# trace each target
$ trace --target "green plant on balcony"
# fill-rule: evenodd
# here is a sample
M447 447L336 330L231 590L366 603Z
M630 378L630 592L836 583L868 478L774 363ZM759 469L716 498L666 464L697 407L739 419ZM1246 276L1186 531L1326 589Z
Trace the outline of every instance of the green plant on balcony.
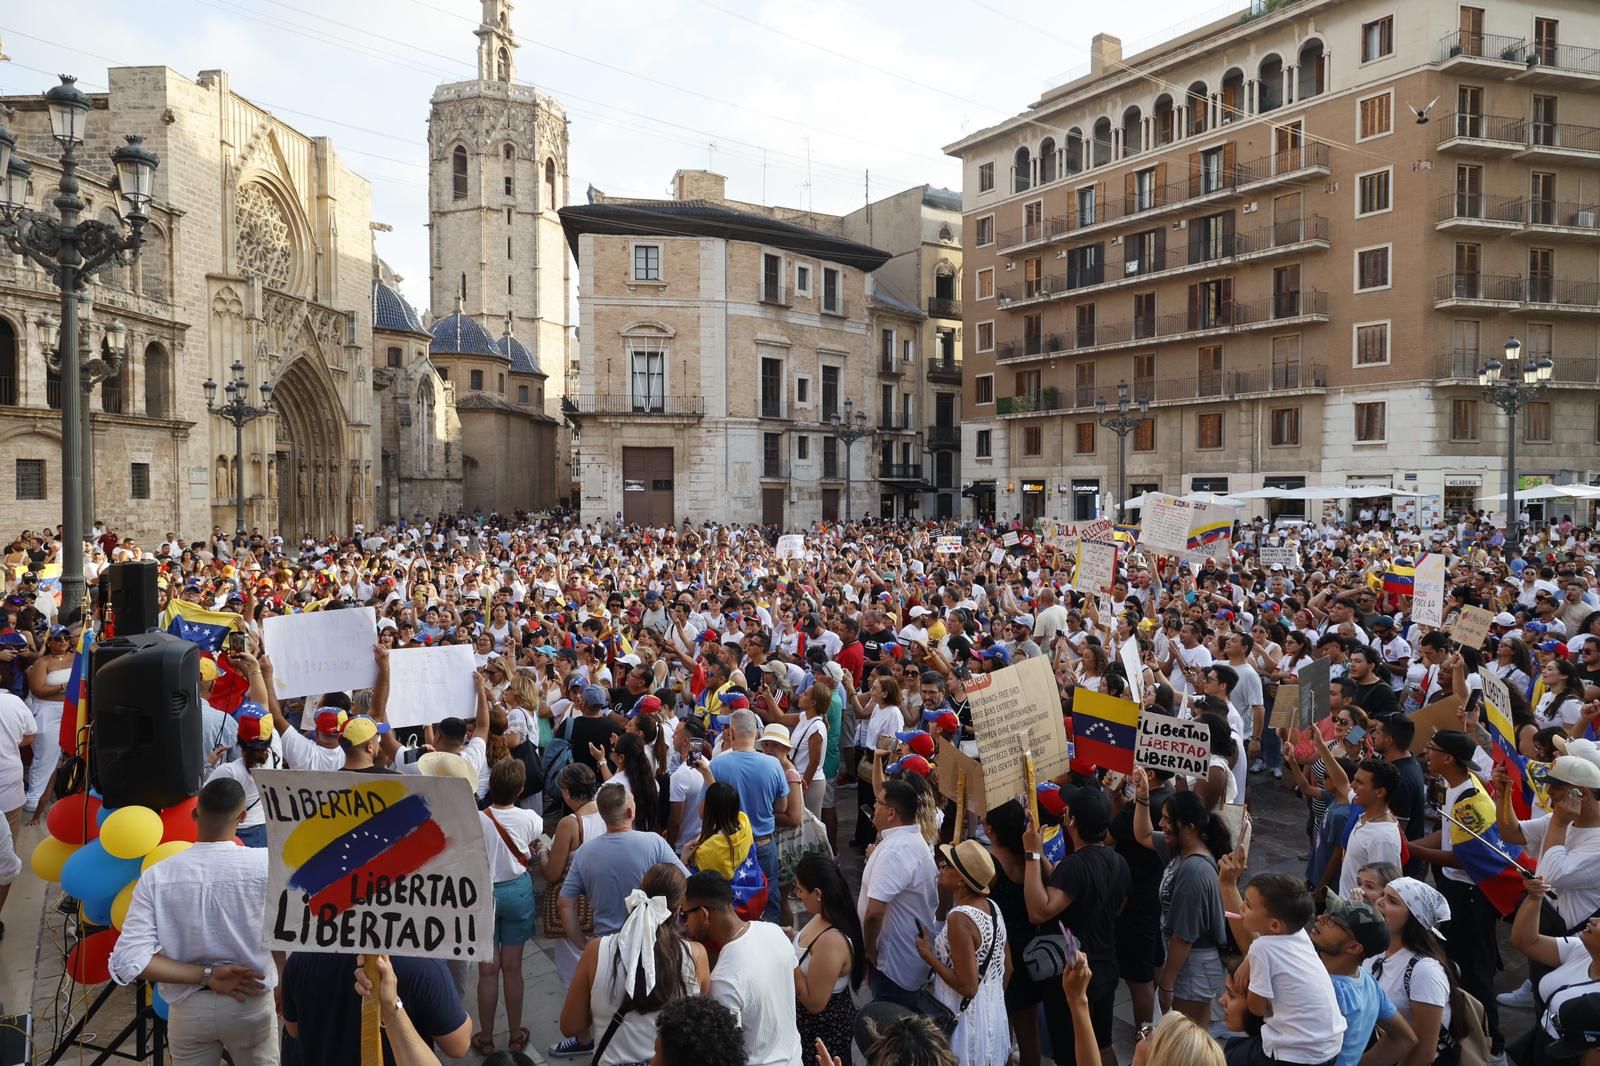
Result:
M1033 397L1026 395L1021 395L1010 397L1001 397L997 399L997 414L1005 415L1026 413L1033 410Z
M1501 53L1501 59L1511 61L1521 61L1520 48L1518 45L1510 45L1503 49Z
M1045 344L1045 351L1054 352L1063 350L1062 337L1057 334L1051 334L1046 337Z
M1462 54L1463 52L1463 48L1459 43L1451 46L1448 51L1448 55L1453 58Z
M1042 391L1042 405L1040 409L1045 410L1054 410L1059 408L1060 404L1060 389L1054 386L1047 386Z

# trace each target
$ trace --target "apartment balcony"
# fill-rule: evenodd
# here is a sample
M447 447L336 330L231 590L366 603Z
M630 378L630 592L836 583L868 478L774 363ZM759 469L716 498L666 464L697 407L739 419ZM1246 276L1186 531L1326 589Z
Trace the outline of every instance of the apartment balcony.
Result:
M1527 233L1547 239L1558 240L1593 241L1600 240L1600 205L1569 202L1530 199L1524 202Z
M1600 128L1574 124L1537 122L1530 121L1524 124L1521 150L1513 157L1525 162L1545 164L1582 163L1600 160Z
M1000 287L996 293L998 305L1008 307L1026 304L1062 296L1074 291L1068 285L1068 280L1065 274L1043 276L1035 279L1022 281Z
M1434 308L1440 310L1461 308L1493 311L1517 309L1523 298L1523 277L1453 272L1436 275L1434 290Z
M1447 193L1437 200L1436 230L1461 235L1492 236L1519 231L1522 227L1524 214L1521 199L1516 197L1461 193Z
M1546 86L1593 89L1600 85L1600 49L1566 44L1543 44L1536 41L1524 43L1522 59L1524 68L1514 75L1515 80L1531 84Z
M1171 183L1131 196L1111 196L1091 212L1074 212L1003 232L997 238L998 254L1007 256L1066 240L1079 240L1086 236L1176 214L1205 204L1331 173L1329 165L1330 153L1328 143L1313 142L1238 164L1229 170L1193 174L1186 180ZM1099 167L1084 173L1091 174L1107 168Z
M1478 369L1491 357L1481 351L1453 349L1436 353L1434 377L1444 383L1478 385ZM1600 360L1593 357L1552 357L1554 364L1551 380L1552 387L1588 387L1600 388ZM1524 353L1531 359L1540 358L1539 353ZM1500 353L1493 353L1497 359Z
M762 455L760 478L764 480L787 480L790 476L790 468L786 458L780 456Z
M1509 156L1525 147L1525 120L1521 118L1492 115L1454 113L1446 115L1440 120L1438 150L1475 158L1491 158Z
M911 428L910 422L905 416L886 413L881 413L875 423L875 427L879 432L896 433L910 432Z
M1327 388L1327 367L1323 364L1301 364L1292 366L1240 371L1219 371L1183 378L1163 378L1136 382L1132 393L1135 399L1147 398L1154 405L1191 403L1321 391ZM1042 414L1095 412L1101 399L1110 407L1117 402L1116 388L1112 387L1072 387L1063 389L1049 386L1035 392L1017 396L996 398L996 414L1005 418L1033 417Z
M1522 72L1526 65L1523 58L1526 39L1521 37L1465 32L1457 30L1441 39L1440 58L1441 70L1454 75L1468 75L1488 77L1512 77Z
M1074 347L1071 340L1059 334L1025 336L1022 340L1003 342L996 347L997 359L1024 358L1051 354L1069 350Z
M880 462L877 471L877 479L887 481L899 481L922 482L923 470L921 463L892 463Z
M704 397L674 396L650 396L621 394L581 394L564 396L561 400L561 413L569 417L621 417L699 419L704 417Z
M905 371L905 366L902 360L892 353L881 353L877 362L877 372L880 376L901 377Z
M1061 346L1049 347L1034 338L997 345L996 364L1024 363L1064 355L1096 354L1167 343L1204 339L1231 334L1326 323L1328 319L1327 294L1319 289L1280 293L1253 301L1228 303L1214 309L1199 307L1192 313L1187 311L1072 330L1064 336L1049 338Z
M1600 315L1600 282L1533 276L1525 280L1523 311L1544 315L1567 314L1589 317Z
M961 385L963 379L962 364L959 360L937 357L929 358L926 373L927 380L932 383L951 384Z
M936 425L928 429L926 438L928 448L932 451L959 451L961 447L961 431L959 426L949 425Z
M931 297L926 301L929 318L958 321L962 320L962 306L960 300Z

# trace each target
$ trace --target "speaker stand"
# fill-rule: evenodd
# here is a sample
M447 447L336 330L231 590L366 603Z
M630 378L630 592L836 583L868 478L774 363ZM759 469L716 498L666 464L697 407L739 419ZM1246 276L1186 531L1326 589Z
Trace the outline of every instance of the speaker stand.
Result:
M146 994L146 982L137 981L129 989L135 1000L135 1015L107 1045L82 1039L83 1031L96 1014L122 988L109 981L92 1002L84 1015L65 1033L61 1035L46 1066L55 1066L68 1050L75 1047L87 1051L99 1053L89 1066L102 1066L113 1057L130 1061L160 1063L165 1061L166 1039L166 1023L155 1014ZM134 1054L121 1049L131 1036L134 1040Z

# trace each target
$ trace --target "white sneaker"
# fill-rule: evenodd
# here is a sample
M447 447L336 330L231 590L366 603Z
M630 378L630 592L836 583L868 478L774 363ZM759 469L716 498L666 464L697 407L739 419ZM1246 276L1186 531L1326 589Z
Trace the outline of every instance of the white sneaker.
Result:
M1503 1050L1499 1052L1491 1053L1487 1060L1488 1066L1507 1066L1507 1060L1505 1052Z
M1511 991L1496 995L1496 1001L1500 1006L1518 1009L1533 1009L1536 1005L1536 1000L1531 981L1525 980L1519 987Z
M1248 769L1252 773L1260 773L1265 769L1265 765L1263 759L1257 758L1251 762Z

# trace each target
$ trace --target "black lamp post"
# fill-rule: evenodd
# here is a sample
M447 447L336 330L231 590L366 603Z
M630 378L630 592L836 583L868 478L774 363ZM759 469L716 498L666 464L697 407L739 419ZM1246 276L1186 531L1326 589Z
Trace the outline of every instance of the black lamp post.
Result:
M1106 418L1107 405L1103 396L1096 399L1097 413L1101 416L1100 424L1118 436L1118 488L1115 517L1122 519L1126 493L1125 477L1126 455L1126 437L1150 420L1148 416L1149 398L1143 395L1137 400L1138 416L1132 415L1130 411L1129 387L1125 379L1116 385L1117 399L1116 414Z
M71 346L80 343L78 305L86 280L112 263L128 267L136 260L143 242L142 231L148 220L157 156L143 147L139 136L127 135L126 144L112 153L125 226L78 218L86 205L79 195L77 147L83 143L92 100L64 74L60 84L45 93L53 138L62 149L54 215L26 208L31 167L15 153L16 137L0 126L0 172L6 179L0 190L0 238L13 253L25 256L47 271L62 294L60 336L57 353L62 384L62 619L77 620L84 599L83 548L84 519L83 434L80 421L87 406L79 358L72 357Z
M843 401L843 418L836 409L829 415L829 422L833 436L844 443L846 449L845 470L846 489L845 504L845 518L847 522L852 518L851 495L852 476L851 457L853 444L858 440L873 435L874 430L867 425L867 417L864 411L854 411L854 401L848 398Z
M259 387L261 402L259 407L248 402L249 388L243 363L236 359L229 368L233 378L222 387L227 399L219 406L215 404L218 384L209 377L203 384L208 412L217 415L235 427L235 498L236 524L235 549L243 541L245 529L244 516L244 471L242 433L243 427L250 422L272 413L272 386L264 381Z
M1506 494L1507 532L1504 554L1508 561L1516 556L1520 547L1520 511L1516 497L1517 480L1516 459L1516 429L1518 412L1545 392L1553 372L1554 362L1548 355L1530 364L1524 362L1521 342L1513 336L1504 344L1505 361L1492 360L1477 371L1479 384L1485 388L1488 400L1507 414Z

